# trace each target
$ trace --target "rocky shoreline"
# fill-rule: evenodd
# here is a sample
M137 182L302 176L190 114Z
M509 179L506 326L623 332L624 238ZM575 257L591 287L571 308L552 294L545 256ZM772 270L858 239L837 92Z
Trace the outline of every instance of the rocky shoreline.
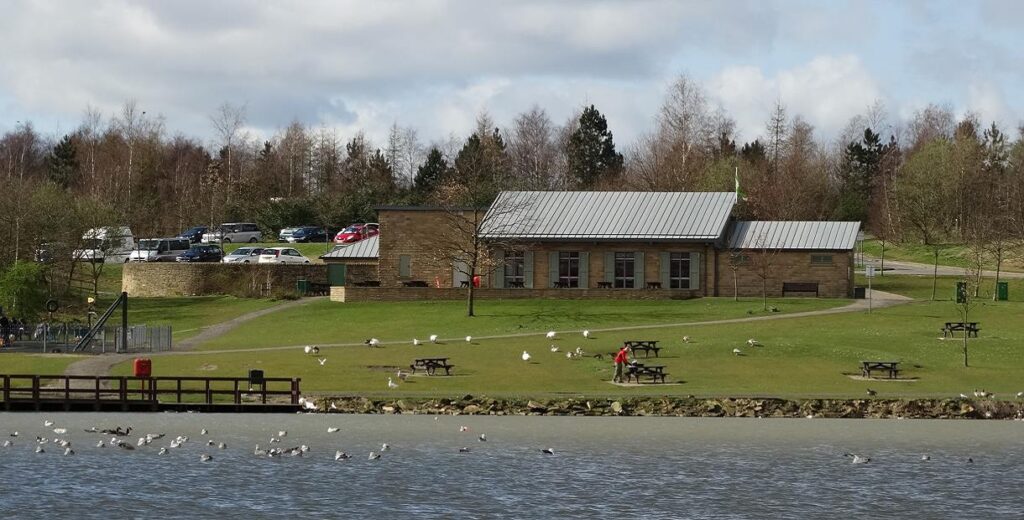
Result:
M315 400L319 411L330 413L454 415L531 416L634 416L796 418L993 419L1024 419L1024 403L1011 401L954 399L825 399L638 397L616 399L606 398L575 398L519 399L479 397L467 395L459 398L412 398L392 399L365 397L323 397Z

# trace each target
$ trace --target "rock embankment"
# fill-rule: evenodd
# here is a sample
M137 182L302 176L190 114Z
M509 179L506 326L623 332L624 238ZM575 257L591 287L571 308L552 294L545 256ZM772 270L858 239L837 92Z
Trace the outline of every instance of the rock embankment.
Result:
M573 398L523 399L478 397L467 395L460 398L414 398L392 399L365 397L326 397L315 399L320 411L332 413L457 415L610 416L743 417L804 418L920 418L943 419L1024 419L1024 403L992 400L940 399L895 400L885 399L805 399L749 398L642 397L617 399L603 398Z

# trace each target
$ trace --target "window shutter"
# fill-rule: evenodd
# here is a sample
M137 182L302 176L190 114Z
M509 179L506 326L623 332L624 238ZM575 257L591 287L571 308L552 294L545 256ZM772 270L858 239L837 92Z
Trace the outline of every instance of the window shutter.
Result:
M634 287L638 289L644 288L645 286L644 252L639 251L634 253Z
M497 288L504 288L505 272L506 267L505 260L505 250L497 249L492 252L497 262L497 265L493 274L494 278L492 283L492 287Z
M670 252L660 252L660 281L662 285L662 288L667 289L671 287L670 272Z
M524 254L524 284L526 288L534 288L534 255L532 251L526 251Z
M548 288L553 287L553 284L558 281L559 277L559 254L556 250L555 252L549 252L549 273Z
M411 255L399 255L399 277L411 277Z
M589 288L589 252L579 252L579 279L578 286L581 288Z
M614 258L615 260L614 252L604 252L604 281L610 284L614 282Z
M690 255L690 271L689 269L690 284L689 288L692 290L700 290L700 252L691 252Z

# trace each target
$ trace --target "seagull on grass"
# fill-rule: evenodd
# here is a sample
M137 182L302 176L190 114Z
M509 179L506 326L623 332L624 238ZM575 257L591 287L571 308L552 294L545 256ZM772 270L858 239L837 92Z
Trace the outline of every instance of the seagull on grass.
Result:
M752 338L747 340L747 344L751 347L760 346L760 343L755 339Z
M528 352L524 350L521 357L524 362L528 362L531 358L531 356Z
M553 353L555 353L559 352L559 347L556 347L558 346L552 344L550 347L550 351Z
M549 339L555 339L556 335L557 335L556 331L555 331L551 330L553 331L548 331L546 334L546 338Z
M738 348L734 348L732 351L733 354L737 356L738 356L742 355L742 351Z
M584 330L583 329L582 334L585 339L589 339L590 335L590 331L588 330Z
M400 386L398 384L394 383L392 379L389 376L388 381L388 388L391 389L396 389Z
M419 346L421 343L419 339L414 338L412 341L413 345L415 346Z
M691 339L689 336L684 336L682 339L682 340L684 343L688 343L692 340Z
M467 335L465 338L465 340L467 343L471 343L472 341L472 336Z
M371 338L367 340L366 340L365 344L372 347L376 347L380 345L380 341L376 338Z
M437 343L439 338L438 335L434 334L433 334L429 336L429 341L432 343Z
M324 366L327 360L327 358L318 358L318 361L320 366Z

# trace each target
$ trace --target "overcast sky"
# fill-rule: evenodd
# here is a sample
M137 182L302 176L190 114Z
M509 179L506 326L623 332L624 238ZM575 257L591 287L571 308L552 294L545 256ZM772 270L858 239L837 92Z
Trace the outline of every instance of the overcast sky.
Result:
M478 112L485 109L503 126L536 103L560 124L582 105L594 103L607 117L620 147L649 129L667 83L683 72L702 83L712 98L736 119L741 141L757 138L773 102L780 99L792 114L800 113L826 137L834 136L849 119L879 99L897 119L931 102L950 105L958 114L971 110L1010 129L1024 118L1024 1L696 1L430 1L414 2L362 1L250 2L230 0L98 1L5 1L0 11L0 133L30 119L44 133L57 134L75 129L87 104L111 115L128 99L136 99L142 111L165 116L168 130L208 138L212 134L208 116L223 101L247 105L250 129L267 136L296 119L310 125L334 125L346 138L361 128L379 143L392 123L416 127L424 141L468 133Z

